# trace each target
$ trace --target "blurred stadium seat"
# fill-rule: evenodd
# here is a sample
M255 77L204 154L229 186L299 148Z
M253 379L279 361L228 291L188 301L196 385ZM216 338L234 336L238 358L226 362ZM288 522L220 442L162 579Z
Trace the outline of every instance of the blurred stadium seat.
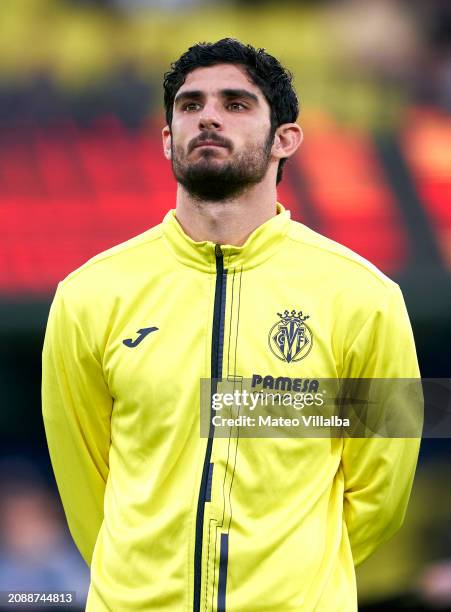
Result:
M28 122L18 122L4 127L0 147L0 221L1 255L5 264L0 267L0 293L4 295L36 294L49 297L59 280L94 254L145 230L160 221L168 208L174 205L175 186L170 167L162 155L158 119L144 123L139 130L128 130L116 116L99 117L88 129L68 120L45 125ZM389 274L403 273L413 262L411 255L416 242L403 218L404 203L400 206L384 172L384 160L378 153L371 131L338 125L330 116L324 122L304 123L305 142L301 150L287 166L286 179L280 184L279 197L292 211L293 217L353 249ZM404 128L396 135L426 215L430 217L435 239L440 246L443 266L451 267L451 119L436 110L411 109L415 129Z

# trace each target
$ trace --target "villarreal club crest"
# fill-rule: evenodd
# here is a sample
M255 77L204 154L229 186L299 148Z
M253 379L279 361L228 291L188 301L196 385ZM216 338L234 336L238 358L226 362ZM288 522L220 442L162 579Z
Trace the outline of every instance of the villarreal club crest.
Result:
M312 347L313 341L312 332L305 322L309 315L304 316L302 311L291 310L291 312L286 310L282 313L277 313L280 318L271 328L268 335L268 341L271 352L279 359L288 363L299 361L307 356Z

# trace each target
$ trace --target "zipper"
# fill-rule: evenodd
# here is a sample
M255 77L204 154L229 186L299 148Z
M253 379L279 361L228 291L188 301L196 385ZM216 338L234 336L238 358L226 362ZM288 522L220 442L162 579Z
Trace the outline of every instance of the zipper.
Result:
M220 565L219 570L218 591L217 612L225 612L226 598L226 585L227 579L228 557L228 539L229 537L227 533L221 533L220 554Z
M223 254L220 245L215 244L216 270L216 279L213 320L212 335L211 367L211 396L217 391L217 379L222 378L223 345L224 335L224 324L226 289L226 280L227 270L224 270ZM194 583L193 612L200 612L200 599L201 595L203 534L205 504L207 500L211 457L214 433L214 426L210 417L210 426L205 455L198 501L196 520L194 561ZM210 400L210 411L212 410Z

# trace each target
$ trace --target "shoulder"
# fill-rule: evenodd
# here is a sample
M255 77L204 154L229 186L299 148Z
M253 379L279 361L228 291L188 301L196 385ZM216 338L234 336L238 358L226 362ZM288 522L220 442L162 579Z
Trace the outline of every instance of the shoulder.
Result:
M132 238L100 253L91 258L59 282L54 300L55 304L54 309L58 311L58 304L63 310L81 321L85 321L92 318L99 320L109 319L110 313L115 312L126 296L132 295L138 289L144 285L149 277L149 272L158 270L162 260L161 249L162 228L160 224Z
M303 224L295 221L291 221L287 237L292 243L304 256L316 273L321 272L332 284L337 283L348 286L353 286L356 282L359 286L364 285L377 291L394 289L399 288L397 284L369 261L349 248L309 228Z
M88 260L82 265L66 276L59 284L59 289L65 291L85 285L98 286L104 286L108 283L111 286L113 280L119 281L117 273L131 273L138 269L136 265L140 261L142 266L148 259L149 255L160 242L162 235L162 226L159 224L132 238L113 247L101 252Z

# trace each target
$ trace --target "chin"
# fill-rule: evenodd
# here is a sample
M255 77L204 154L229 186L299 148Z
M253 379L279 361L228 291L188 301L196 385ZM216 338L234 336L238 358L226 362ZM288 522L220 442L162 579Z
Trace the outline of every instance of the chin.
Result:
M209 149L208 149L201 151L199 158L199 160L210 160L221 161L225 159L225 157L218 155L219 152L215 150Z
M212 168L216 168L224 166L227 162L224 160L212 157L203 157L197 161L193 165L197 168L206 168L204 169Z

